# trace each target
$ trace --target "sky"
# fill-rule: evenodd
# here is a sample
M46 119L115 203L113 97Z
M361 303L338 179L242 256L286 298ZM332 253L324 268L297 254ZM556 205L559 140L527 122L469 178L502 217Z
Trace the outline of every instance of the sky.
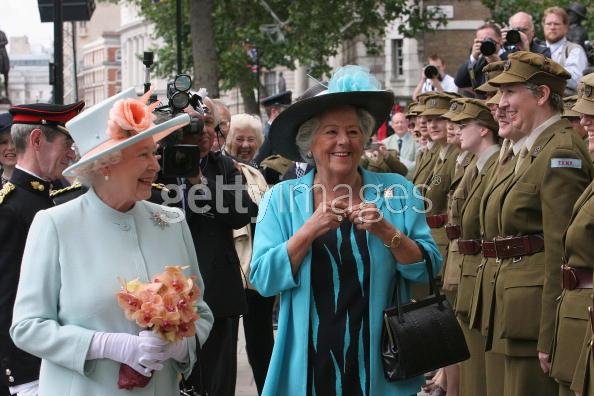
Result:
M41 23L39 13L38 4L38 0L0 0L0 30L4 31L9 41L8 49L10 49L10 36L21 36L25 35L29 37L29 41L33 46L40 45L48 48L53 46L53 23Z

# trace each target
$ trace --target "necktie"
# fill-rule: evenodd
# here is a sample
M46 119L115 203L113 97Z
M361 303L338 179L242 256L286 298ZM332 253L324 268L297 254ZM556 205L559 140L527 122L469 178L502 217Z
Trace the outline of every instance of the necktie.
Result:
M502 148L503 153L504 153L500 158L500 164L503 165L507 163L513 156L513 146L512 144L508 144L504 152L503 149L505 148Z
M527 147L523 147L519 154L518 160L517 161L515 165L514 174L518 174L521 168L522 170L524 165L524 167L529 164L529 161L527 161L528 151Z
M398 138L397 140L398 150L399 155L401 152L403 142L401 138Z

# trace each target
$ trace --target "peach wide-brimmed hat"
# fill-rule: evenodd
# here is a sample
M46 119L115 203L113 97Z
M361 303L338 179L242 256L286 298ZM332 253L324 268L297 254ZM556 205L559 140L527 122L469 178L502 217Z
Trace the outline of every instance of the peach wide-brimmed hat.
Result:
M152 138L155 143L176 130L190 123L190 116L184 113L157 125L153 124L155 116L151 113L159 102L149 105L145 104L152 93L150 91L138 99L134 88L130 88L97 104L70 120L66 125L77 147L81 158L63 172L63 176L76 176L76 170L95 161L104 156L125 148L147 138Z

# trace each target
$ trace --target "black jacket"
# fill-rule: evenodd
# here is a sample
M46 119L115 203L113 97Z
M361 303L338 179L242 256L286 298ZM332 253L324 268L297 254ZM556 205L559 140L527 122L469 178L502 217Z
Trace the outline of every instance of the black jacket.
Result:
M210 152L207 157L202 174L207 180L206 186L211 195L198 195L200 189L196 194L195 205L185 205L187 219L195 246L201 273L205 284L204 298L216 318L236 316L246 313L247 307L240 264L234 245L232 231L246 225L257 216L257 205L252 202L246 189L232 189L244 183L241 174L235 167L232 159L218 153Z
M30 382L38 379L41 360L36 357L17 348L8 334L12 319L12 314L19 278L21 262L29 228L37 212L54 206L50 196L50 184L16 168L13 172L9 182L5 185L0 193L0 275L0 329L0 369L2 373L2 383L6 386L13 386ZM40 256L45 252L39 252Z

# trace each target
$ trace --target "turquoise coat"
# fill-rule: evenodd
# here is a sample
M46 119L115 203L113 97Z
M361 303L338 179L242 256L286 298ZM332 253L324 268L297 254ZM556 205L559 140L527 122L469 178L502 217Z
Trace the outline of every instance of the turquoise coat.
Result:
M17 347L41 358L39 396L115 396L122 395L178 396L178 373L189 374L196 359L196 344L193 338L188 339L190 364L181 365L169 358L162 370L155 372L146 387L129 391L117 389L119 363L108 359L85 360L94 331L138 334L141 329L133 322L127 319L116 301L116 293L121 289L118 279L147 281L170 265L190 266L184 274L196 276L197 285L202 292L204 287L189 229L181 211L144 201L136 202L132 209L124 213L116 211L102 202L91 188L86 194L62 205L38 212L28 234L10 333ZM213 321L212 313L201 297L198 302L198 311L201 317L196 324L199 341L203 343L209 334ZM171 218L173 222L165 225L154 220L154 214Z
M287 250L287 241L305 222L314 213L312 187L315 170L300 178L279 183L266 193L260 205L250 275L250 281L263 296L273 296L280 293L280 310L278 322L278 331L263 393L264 396L297 396L306 395L309 321L311 287L310 283L311 251L306 255L297 275L293 277ZM390 383L384 379L380 350L383 309L390 306L396 270L400 272L403 278L401 288L403 298L409 299L408 282L427 282L425 262L406 265L397 263L389 249L374 235L367 233L367 240L371 261L369 310L371 351L370 364L370 395L415 395L424 381L421 376L410 380ZM424 201L411 182L398 174L378 173L362 170L365 201L374 202L390 223L424 247L432 259L434 273L438 274L442 261L424 216Z

